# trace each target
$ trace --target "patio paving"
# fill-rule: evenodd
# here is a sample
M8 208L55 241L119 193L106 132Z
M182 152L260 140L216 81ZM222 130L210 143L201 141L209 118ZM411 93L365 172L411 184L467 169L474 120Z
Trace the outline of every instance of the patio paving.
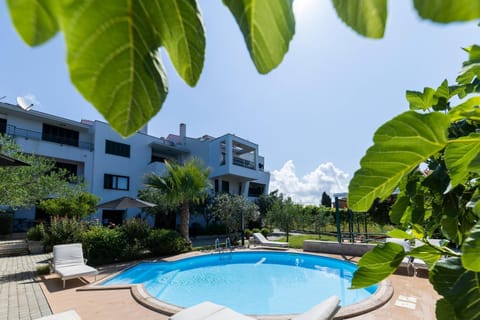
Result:
M35 319L41 316L73 309L84 319L151 319L166 320L168 317L144 307L135 301L129 289L82 291L76 289L85 288L85 282L78 279L67 280L65 289L62 288L62 281L55 275L41 276L38 281L34 280L36 265L48 259L50 254L0 258L1 283L0 288L0 318L7 314L7 319ZM435 302L439 297L426 278L398 275L391 275L390 280L394 288L394 294L391 300L382 307L367 314L351 318L357 320L368 320L391 319L396 320L435 319ZM119 264L99 268L100 273L97 277L98 281L126 267L129 264ZM94 277L87 277L86 280L93 282ZM197 251L189 254L199 254Z
M48 254L41 254L39 255L28 255L8 257L0 257L0 319L6 319L18 319L22 320L33 319L48 315L52 313L46 298L38 282L34 280L36 273L36 266L47 261L52 256Z

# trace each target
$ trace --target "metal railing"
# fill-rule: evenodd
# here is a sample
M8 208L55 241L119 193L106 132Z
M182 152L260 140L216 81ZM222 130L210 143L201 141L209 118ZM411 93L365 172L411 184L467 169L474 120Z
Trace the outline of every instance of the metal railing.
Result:
M72 139L51 135L46 136L39 132L31 130L21 128L11 125L7 125L5 134L10 136L14 138L17 137L22 137L26 139L29 139L41 141L46 141L66 145L72 146L92 151L94 150L94 144L89 142Z
M239 166L254 170L256 170L255 162L254 162L237 157L233 157L233 164Z

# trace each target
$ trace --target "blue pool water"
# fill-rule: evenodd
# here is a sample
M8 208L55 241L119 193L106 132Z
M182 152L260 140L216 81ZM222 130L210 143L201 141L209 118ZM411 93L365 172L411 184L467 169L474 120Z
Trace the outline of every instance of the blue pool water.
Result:
M102 285L136 284L143 283L147 291L154 297L165 302L183 307L188 307L207 300L224 305L244 314L279 314L302 313L332 295L340 296L342 306L353 304L368 298L376 291L377 285L364 289L349 290L353 273L357 267L352 263L330 258L306 254L279 252L236 252L200 256L172 262L141 263L106 281Z

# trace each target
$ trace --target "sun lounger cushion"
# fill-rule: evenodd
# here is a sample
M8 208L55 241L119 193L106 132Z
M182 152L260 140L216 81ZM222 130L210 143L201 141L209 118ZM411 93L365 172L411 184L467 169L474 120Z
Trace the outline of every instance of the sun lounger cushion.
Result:
M91 275L97 275L98 273L97 269L86 265L83 256L83 252L81 243L75 243L73 244L69 244L55 245L53 249L53 256L54 272L60 275L63 281L63 287L65 287L65 280Z
M331 297L318 304L306 312L295 317L291 320L327 320L332 319L340 307L340 299L336 296L331 296Z
M54 314L52 315L46 316L36 319L37 320L81 320L80 315L79 317L78 313L73 310L69 310L64 312Z
M224 306L213 303L209 301L206 301L201 303L185 309L177 313L169 318L171 320L237 320L254 320L249 317L235 311Z

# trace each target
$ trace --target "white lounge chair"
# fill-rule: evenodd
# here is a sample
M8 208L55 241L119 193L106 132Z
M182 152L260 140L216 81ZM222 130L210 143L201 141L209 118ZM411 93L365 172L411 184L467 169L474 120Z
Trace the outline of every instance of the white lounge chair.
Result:
M255 319L237 312L224 306L213 303L209 301L206 301L185 309L170 317L169 320L246 320L255 320ZM315 306L306 312L292 318L290 320L331 320L333 317L339 309L340 300L337 296L333 296Z
M213 303L209 301L206 301L201 303L185 309L177 313L169 318L171 320L225 320L229 319L234 320L255 320L252 318L244 315L224 306Z
M316 305L309 310L291 319L292 320L327 320L332 319L337 312L340 308L340 301L339 297L335 296L331 296L331 297Z
M98 274L98 270L85 264L85 261L83 256L82 243L75 243L73 244L69 244L55 245L53 248L53 264L54 272L60 275L60 276L63 281L63 288L65 288L65 281L69 279L79 278L85 276L89 276L94 275L96 281L96 275Z
M37 320L81 320L81 318L75 310L70 310L59 313L58 313L51 315L35 319Z
M269 247L284 248L288 248L289 245L288 242L271 241L266 239L263 235L262 233L253 233L254 241L255 245L256 244L258 240L258 242L260 245Z

